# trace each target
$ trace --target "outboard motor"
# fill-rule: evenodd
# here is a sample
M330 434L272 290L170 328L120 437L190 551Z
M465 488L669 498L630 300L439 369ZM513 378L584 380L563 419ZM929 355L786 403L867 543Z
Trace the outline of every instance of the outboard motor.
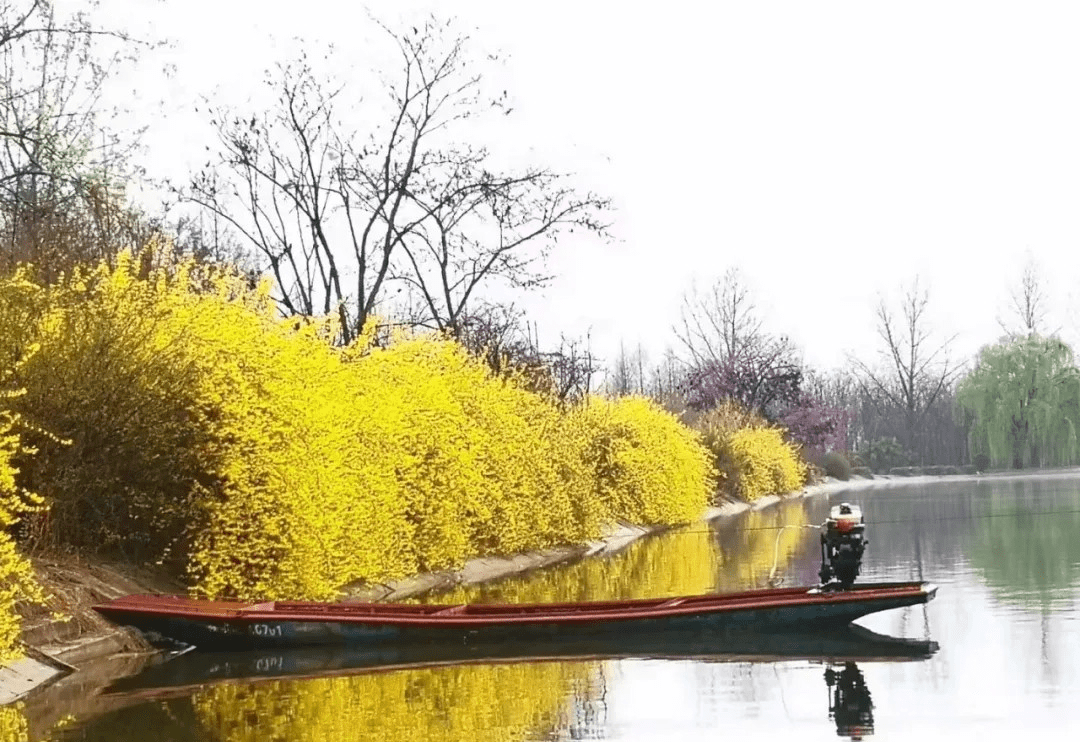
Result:
M861 509L846 502L831 508L830 515L821 532L821 567L819 571L822 587L845 590L851 587L859 573L862 557L866 546L869 542L864 538L864 524Z

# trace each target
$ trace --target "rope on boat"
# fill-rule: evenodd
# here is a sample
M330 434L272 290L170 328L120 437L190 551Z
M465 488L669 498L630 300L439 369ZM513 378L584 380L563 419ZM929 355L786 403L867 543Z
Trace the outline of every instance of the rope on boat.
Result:
M1070 509L1072 510L1036 511L1014 511L1005 513L971 514L956 516L934 516L933 520L938 521L1005 518L1021 516L1028 517L1032 516L1080 514L1080 509ZM781 530L794 527L811 528L821 528L817 525L785 525L783 526L767 526L741 527L733 530L737 532L747 532ZM867 527L888 524L909 524L913 522L914 518L864 521ZM695 528L677 529L671 532L679 534L706 533L716 533L722 529L715 527Z
M778 566L780 537L783 531L789 528L821 529L826 524L810 525L787 525L779 527L774 546L774 562L768 580L768 584L772 587L779 587L783 582L783 578L777 578L776 573Z

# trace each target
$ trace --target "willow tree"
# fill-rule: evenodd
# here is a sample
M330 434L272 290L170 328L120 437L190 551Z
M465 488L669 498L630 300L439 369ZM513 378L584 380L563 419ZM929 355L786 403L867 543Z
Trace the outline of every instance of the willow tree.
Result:
M978 454L988 455L992 465L1014 467L1068 465L1080 460L1076 431L1080 416L1080 371L1075 367L1072 349L1058 338L1032 335L1025 337L1013 337L983 348L976 367L961 383L958 390L958 404L975 417L969 439L972 457Z

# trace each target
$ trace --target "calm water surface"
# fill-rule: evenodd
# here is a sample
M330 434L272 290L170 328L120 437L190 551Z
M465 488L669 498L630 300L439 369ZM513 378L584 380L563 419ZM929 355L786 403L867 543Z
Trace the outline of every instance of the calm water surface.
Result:
M29 740L351 740L613 740L832 739L853 734L888 739L1017 739L1047 733L1065 740L1080 730L1080 474L1035 477L998 477L927 484L909 483L793 502L726 521L714 528L699 526L642 541L614 558L588 561L477 590L462 591L439 600L530 601L662 596L764 586L778 553L778 572L788 584L813 584L818 566L817 530L803 527L823 521L829 506L846 498L864 506L870 541L862 581L928 579L941 587L931 604L866 617L858 623L879 634L937 641L940 648L931 656L892 660L864 652L854 659L789 650L788 656L716 656L691 659L618 659L484 663L353 670L334 677L214 683L195 675L186 688L132 690L86 699L29 703L21 712ZM257 657L260 673L296 659Z

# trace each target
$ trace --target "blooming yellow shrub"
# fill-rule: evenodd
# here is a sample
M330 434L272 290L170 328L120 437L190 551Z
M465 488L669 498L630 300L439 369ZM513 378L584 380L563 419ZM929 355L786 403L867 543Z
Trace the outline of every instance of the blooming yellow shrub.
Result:
M305 437L313 440L325 429L348 432L332 446L337 457L300 452L290 482L272 493L247 482L210 506L210 519L198 538L194 561L200 577L200 590L209 594L329 596L346 581L382 581L416 571L456 567L472 556L540 548L597 537L603 524L615 519L664 523L691 520L703 510L711 485L708 456L691 432L645 400L612 403L599 401L588 409L566 415L554 404L521 388L514 380L495 378L457 343L430 337L402 338L387 348L352 349L335 369L346 386L318 390L317 397L334 401L330 419L313 423ZM253 426L244 423L234 434L237 439ZM305 413L299 408L287 419L297 421ZM265 524L253 534L252 519ZM320 378L307 370L299 378ZM270 532L278 536L269 549ZM250 467L254 452L243 459Z
M781 430L774 428L758 428L739 431L732 435L724 453L727 479L738 496L749 502L768 495L789 493L802 487L806 480L806 466L801 460L796 449L784 440Z
M783 439L783 430L770 426L763 418L728 400L704 415L697 423L706 446L712 451L722 480L723 489L732 495L750 501L772 494L784 494L800 488L806 481L808 470L797 448Z
M388 348L351 349L333 370L345 386L317 390L318 398L333 401L326 420L315 422L304 437L313 440L324 430L348 431L344 440L332 443L337 457L299 452L291 479L274 493L247 482L210 506L211 517L198 538L194 559L202 591L209 594L330 596L341 585L351 581L383 581L416 571L456 567L472 556L540 548L597 536L603 524L613 519L683 522L701 513L710 485L707 456L690 431L644 401L571 415L507 379L495 378L457 343L430 337L400 338ZM596 463L596 445L601 439L615 455ZM321 378L313 369L300 373L299 380ZM238 439L253 425L244 423L232 435ZM298 409L286 419L299 421L304 410ZM594 426L602 423L608 427L599 437ZM252 519L265 524L253 534ZM249 468L255 453L243 459ZM282 442L274 456L280 463Z
M367 334L345 350L333 346L333 321L277 317L267 284L252 288L241 276L188 263L154 268L155 262L122 253L112 265L73 275L45 290L23 273L0 281L0 352L27 359L19 366L17 412L33 423L27 440L39 455L18 458L20 483L44 495L50 511L35 521L33 532L53 542L119 550L130 557L167 562L188 573L198 594L252 598L330 598L343 583L386 581L412 572L458 566L471 556L539 548L596 537L614 519L664 523L686 521L700 515L713 482L708 457L694 433L645 400L593 401L587 408L568 412L515 378L497 378L457 343L431 336L398 337L387 347L375 347Z
M19 656L17 645L21 623L15 609L16 602L20 600L41 599L41 593L29 564L23 556L19 554L13 541L7 533L0 532L0 663Z
M191 513L188 506L193 482L206 468L198 460L206 432L198 427L193 365L187 344L175 341L182 331L169 325L185 293L134 278L137 268L127 256L115 272L104 269L74 277L50 290L30 287L18 276L0 282L0 349L8 357L21 358L30 343L39 351L22 359L15 381L26 392L11 404L31 427L23 437L39 454L18 457L19 484L39 494L52 506L46 515L32 516L34 536L49 542L100 547L121 543L130 556L151 555L177 537Z
M38 498L20 489L16 482L17 471L12 460L21 450L20 437L17 432L18 416L9 410L0 410L0 662L18 656L17 642L20 629L20 621L14 607L18 601L41 601L43 596L29 563L18 551L8 530L18 522L20 516L35 508L41 502ZM20 395L18 391L0 392L0 403L7 403Z
M757 412L745 408L733 400L723 400L713 408L699 415L693 423L693 427L700 431L708 445L713 439L730 435L742 429L768 427L768 422Z
M643 397L630 396L612 400L595 398L573 413L580 416L584 425L588 458L596 468L595 492L604 517L611 519L620 518L636 523L663 524L684 523L700 517L704 511L715 485L714 470L699 436L653 402Z
M328 596L349 581L384 581L415 571L454 567L473 555L529 549L578 540L590 535L574 517L574 498L591 487L591 472L577 450L560 433L562 420L558 408L506 381L494 378L458 344L431 337L401 339L389 347L346 352L344 362L323 362L323 370L309 369L281 382L287 386L306 380L315 398L289 413L285 435L271 449L278 472L289 476L272 489L248 480L209 506L210 519L198 538L194 558L202 591L211 594ZM309 448L297 448L290 466L282 451L307 440ZM335 353L326 347L300 351L308 358ZM255 445L241 463L249 469L259 454ZM254 426L243 422L232 435L237 440ZM311 419L314 409L322 409L321 418ZM245 354L247 369L256 364Z

